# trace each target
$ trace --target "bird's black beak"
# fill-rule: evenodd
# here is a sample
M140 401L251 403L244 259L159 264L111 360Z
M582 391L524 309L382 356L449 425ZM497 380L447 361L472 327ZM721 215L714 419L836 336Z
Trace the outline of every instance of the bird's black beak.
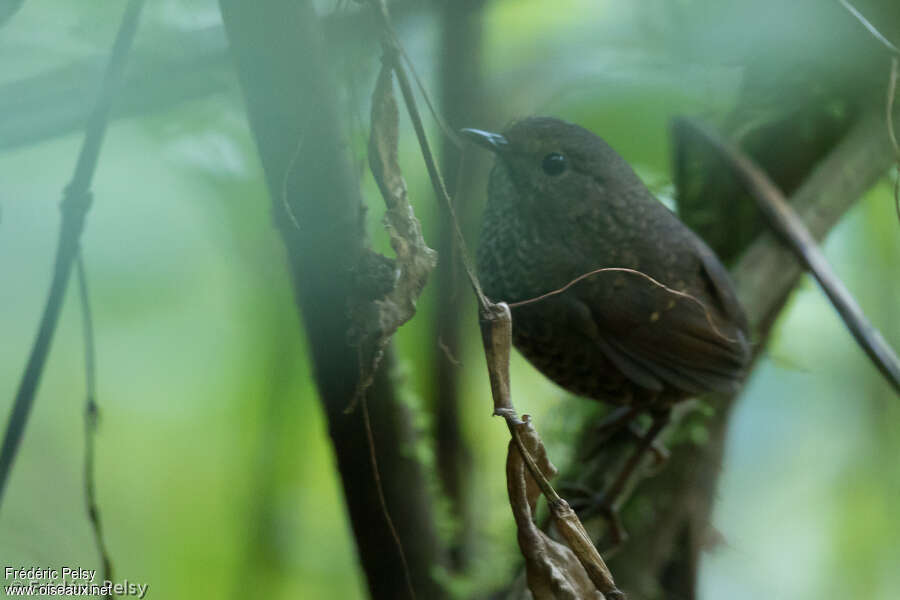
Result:
M501 154L508 150L509 144L508 140L502 135L495 133L474 129L466 128L460 130L460 133L475 143L495 153Z

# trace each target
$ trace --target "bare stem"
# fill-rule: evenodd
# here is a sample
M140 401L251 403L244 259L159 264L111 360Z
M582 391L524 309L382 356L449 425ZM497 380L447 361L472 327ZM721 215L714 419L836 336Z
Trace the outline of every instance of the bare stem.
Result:
M374 437L367 402L367 396L364 392L361 397L362 410L371 466L377 493L382 512L395 544L404 574L406 587L411 599L415 600L416 596L408 563L401 539L388 509L386 499L377 461Z
M398 56L403 52L392 26L384 0L373 0L385 34L384 49L385 60L390 61L397 78L426 166L435 193L448 210L452 221L460 258L477 299L482 312L486 311L490 302L483 292L467 250L464 238L452 202L431 150L408 76Z
M96 357L93 321L87 284L87 280L82 253L79 250L76 260L76 267L80 304L82 313L85 360L86 392L85 421L85 446L84 477L85 497L88 516L93 532L98 553L101 559L104 581L113 581L113 568L111 558L104 537L99 507L96 496L95 467L95 444L99 413L96 398ZM106 598L112 598L112 594L107 594Z
M876 39L894 54L900 55L900 49L889 40L857 9L847 0L839 0L843 7L865 27L870 33Z
M897 56L893 56L891 62L891 66L885 104L886 108L886 120L889 138L893 149L898 173L893 186L893 192L896 214L900 222L900 143L898 143L894 126L893 112L896 94L898 75L898 71L900 71L900 60Z
M130 0L126 9L113 46L97 102L86 126L85 135L71 182L65 188L61 205L62 219L51 286L36 338L17 392L0 451L0 504L28 420L59 317L73 262L78 252L80 237L91 202L90 186L108 121L111 104L122 78L127 57L133 42L144 0Z

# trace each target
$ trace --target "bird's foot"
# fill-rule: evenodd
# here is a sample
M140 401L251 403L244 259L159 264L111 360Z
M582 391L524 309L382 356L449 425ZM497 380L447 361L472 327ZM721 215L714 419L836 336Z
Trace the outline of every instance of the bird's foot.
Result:
M653 458L653 462L651 468L655 470L663 466L669 459L671 454L669 450L662 444L658 440L654 439L651 443L648 449ZM633 422L629 424L629 432L637 441L642 441L646 434Z
M637 446L602 493L598 494L582 484L564 485L560 488L576 494L569 503L581 519L585 520L598 515L604 517L608 524L612 548L608 550L615 550L626 540L627 534L620 519L618 509L620 504L625 501L630 484L639 474L642 458L648 453L653 454L655 466L662 464L668 457L668 453L657 441L658 436L670 419L670 411L659 411L652 414L653 421L647 432L641 432L636 426L627 428L639 441Z

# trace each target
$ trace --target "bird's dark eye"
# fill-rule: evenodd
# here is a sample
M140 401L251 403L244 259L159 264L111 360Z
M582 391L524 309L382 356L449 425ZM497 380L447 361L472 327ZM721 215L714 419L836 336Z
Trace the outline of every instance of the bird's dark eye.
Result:
M567 169L567 160L562 154L553 152L545 156L542 161L542 169L547 175L554 176L562 174Z

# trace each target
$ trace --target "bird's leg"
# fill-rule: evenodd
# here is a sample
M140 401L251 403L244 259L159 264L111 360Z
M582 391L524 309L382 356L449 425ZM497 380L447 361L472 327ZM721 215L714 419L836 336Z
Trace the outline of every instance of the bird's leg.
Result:
M636 427L634 420L644 408L643 406L628 405L615 408L603 417L599 422L592 426L589 436L590 446L582 449L583 456L590 457L599 454L610 439L625 428L629 434L639 439L643 437L643 433ZM594 504L595 492L587 486L576 481L561 481L558 490L568 496L573 495L576 499L570 499L570 503L577 512Z
M610 440L624 429L631 435L633 422L636 418L646 407L642 405L633 405L619 406L607 414L596 424L591 427L589 435L589 445L581 449L582 455L588 457L598 455Z
M604 492L600 495L595 497L595 502L582 513L585 518L591 514L602 514L608 521L610 528L610 534L614 548L621 544L626 538L626 534L618 513L623 494L632 480L646 453L652 449L656 439L671 419L671 408L652 411L652 423L647 432L641 435L637 446Z
M595 441L587 455L593 455L601 451L607 441L625 427L630 435L640 443L645 434L635 422L637 416L647 408L645 404L618 407L612 411L593 427L592 436ZM669 451L655 440L649 449L654 454L654 466L659 467L669 459Z
M595 439L599 437L599 446L595 451L602 447L603 443L622 429L627 426L629 434L637 441L641 441L645 435L634 419L647 407L643 405L630 405L616 408L607 415L594 427ZM661 466L669 459L669 451L655 440L650 447L655 459L655 466Z
M670 456L669 450L662 444L658 440L654 440L650 445L649 450L654 456L654 467L659 467L666 463ZM636 423L632 422L629 425L629 432L638 440L642 440L645 435L640 429Z
M598 436L605 438L611 436L624 426L631 423L643 408L639 406L630 405L618 407L613 410L602 419L594 428L594 433Z

